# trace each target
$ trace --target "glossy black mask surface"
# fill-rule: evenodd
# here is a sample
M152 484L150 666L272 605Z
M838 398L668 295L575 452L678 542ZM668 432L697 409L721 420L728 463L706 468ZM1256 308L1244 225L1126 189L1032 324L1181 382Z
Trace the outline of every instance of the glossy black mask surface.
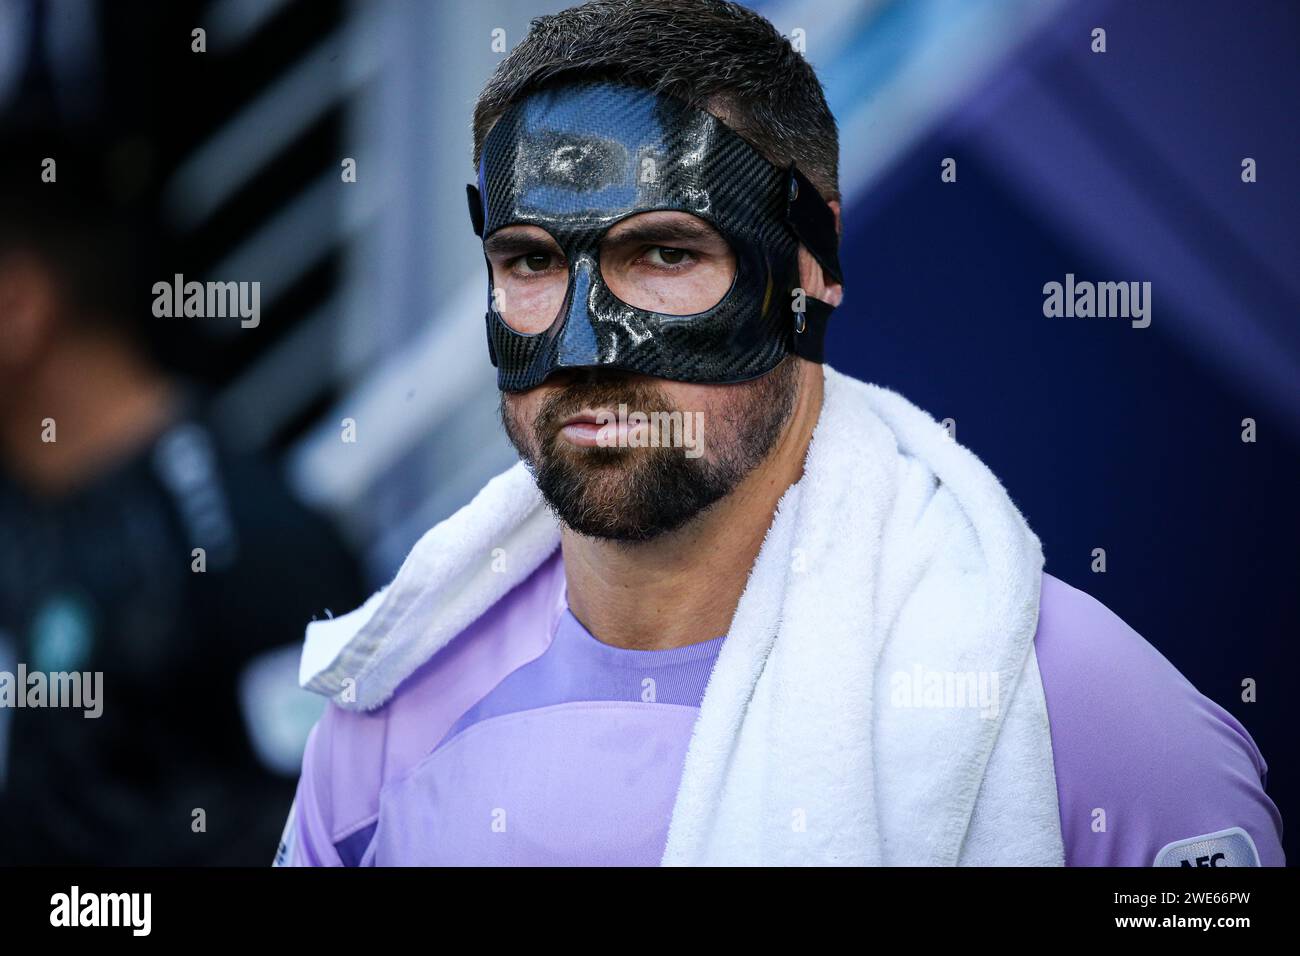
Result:
M535 225L547 231L560 246L568 266L568 290L550 327L533 335L513 330L493 307L490 264L487 322L489 349L501 390L516 391L535 387L557 369L604 366L685 382L722 383L742 381L767 373L790 352L820 356L820 335L830 308L810 299L821 319L814 332L795 332L806 324L792 309L792 291L798 284L798 237L788 219L791 197L801 188L814 192L800 174L776 167L713 115L643 88L604 82L583 82L541 90L510 108L487 134L480 163L478 190L470 189L471 214L482 238L507 225ZM737 263L731 289L710 309L690 316L668 315L632 307L615 296L600 276L600 240L612 225L628 216L655 210L679 210L706 220L729 242ZM796 337L814 338L815 349L802 349Z

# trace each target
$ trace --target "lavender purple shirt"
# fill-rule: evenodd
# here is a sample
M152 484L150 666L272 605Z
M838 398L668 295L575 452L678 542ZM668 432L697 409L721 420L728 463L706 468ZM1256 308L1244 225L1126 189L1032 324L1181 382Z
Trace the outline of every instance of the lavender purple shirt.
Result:
M717 653L725 637L671 650L637 651L606 645L589 633L567 608L562 559L557 553L405 681L388 703L373 712L348 712L331 703L311 734L296 796L276 863L293 865L657 865L661 857L692 728ZM1159 652L1098 601L1045 574L1035 647L1046 699L1067 865L1151 865L1161 848L1174 841L1240 826L1251 836L1263 865L1283 865L1279 812L1263 790L1267 767L1251 737L1233 716L1198 692Z

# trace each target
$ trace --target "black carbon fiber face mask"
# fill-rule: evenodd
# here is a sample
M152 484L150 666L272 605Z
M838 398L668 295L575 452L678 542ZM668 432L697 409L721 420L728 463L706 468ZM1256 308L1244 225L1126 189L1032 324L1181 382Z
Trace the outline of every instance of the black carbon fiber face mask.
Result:
M829 305L799 292L798 245L802 241L833 282L842 282L833 212L796 167L777 168L714 115L644 88L590 81L543 89L511 107L488 132L480 162L478 187L467 186L475 233L484 239L508 224L545 229L562 251L569 279L563 302L547 328L530 334L511 328L499 310L489 262L488 349L502 391L521 391L537 386L556 370L602 366L685 382L725 384L766 374L791 352L821 363ZM736 261L730 288L709 309L689 315L671 315L632 306L615 295L601 274L600 249L606 231L628 217L651 211L682 211L707 222L727 241Z

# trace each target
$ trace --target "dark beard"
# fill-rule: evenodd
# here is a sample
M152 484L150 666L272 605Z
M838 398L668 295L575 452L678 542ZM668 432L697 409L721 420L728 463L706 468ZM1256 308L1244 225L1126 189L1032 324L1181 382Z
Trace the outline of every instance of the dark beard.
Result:
M675 411L663 392L642 380L632 381L622 373L591 370L577 373L571 384L551 395L540 408L530 437L511 414L503 392L500 413L507 435L533 475L544 499L562 522L581 535L618 541L641 542L678 529L729 493L765 459L775 445L793 409L798 388L798 367L789 357L768 374L732 387L727 405L714 408L705 426L706 455L688 458L683 448L665 447L622 448L614 447L571 448L560 435L559 426L567 417L588 407L616 409L621 402L634 411Z

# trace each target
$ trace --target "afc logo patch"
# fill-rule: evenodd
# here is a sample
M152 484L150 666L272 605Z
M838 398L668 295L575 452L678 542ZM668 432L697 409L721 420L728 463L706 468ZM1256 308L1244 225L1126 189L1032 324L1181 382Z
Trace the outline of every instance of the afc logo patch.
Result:
M1152 866L1159 867L1224 867L1261 866L1256 846L1248 833L1239 826L1173 842L1165 845L1157 854Z

